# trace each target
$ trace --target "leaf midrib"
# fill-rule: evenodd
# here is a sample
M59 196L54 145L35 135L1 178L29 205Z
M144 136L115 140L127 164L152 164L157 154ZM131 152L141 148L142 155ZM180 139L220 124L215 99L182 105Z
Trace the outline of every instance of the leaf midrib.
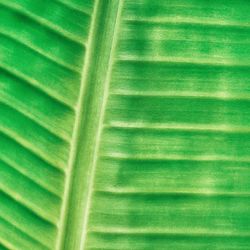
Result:
M89 210L91 206L91 200L96 166L105 110L105 106L107 99L114 52L116 41L116 34L121 12L122 0L113 0L103 1L97 0L95 3L85 61L83 68L81 86L76 112L76 117L71 145L71 149L66 176L65 192L63 199L63 206L60 219L58 237L56 245L56 249L83 249L85 244L89 214Z

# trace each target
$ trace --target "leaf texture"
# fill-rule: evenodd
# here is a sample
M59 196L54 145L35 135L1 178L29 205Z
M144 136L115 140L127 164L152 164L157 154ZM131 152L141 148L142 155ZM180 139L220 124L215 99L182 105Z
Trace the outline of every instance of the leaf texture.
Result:
M250 91L249 50L250 6L247 0L210 0L174 0L168 1L134 0L35 0L0 0L0 76L0 249L43 249L90 250L213 249L249 249L250 225L249 201L250 156Z
M61 226L60 216L64 200L65 184L68 177L68 160L71 149L71 141L76 115L76 110L81 80L81 74L84 61L94 7L92 1L86 1L82 3L71 1L35 1L26 0L10 1L0 0L0 14L1 18L0 31L0 142L0 241L4 248L11 249L55 249L58 232Z

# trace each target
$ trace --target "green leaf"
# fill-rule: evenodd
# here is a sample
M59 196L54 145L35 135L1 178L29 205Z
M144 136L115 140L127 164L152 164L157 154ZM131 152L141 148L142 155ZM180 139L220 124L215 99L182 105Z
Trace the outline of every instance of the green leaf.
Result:
M94 250L208 249L250 249L250 223L250 183L250 56L250 6L248 0L157 0L0 0L0 237L0 249L33 250L41 249Z

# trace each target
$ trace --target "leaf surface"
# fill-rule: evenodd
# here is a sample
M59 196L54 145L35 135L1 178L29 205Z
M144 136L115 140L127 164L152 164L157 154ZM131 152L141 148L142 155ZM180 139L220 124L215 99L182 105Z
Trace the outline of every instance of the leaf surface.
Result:
M173 0L169 1L131 0L52 0L0 0L0 76L0 249L63 249L70 250L87 249L118 250L160 249L249 249L250 219L249 207L250 127L250 59L248 55L250 51L250 6L247 0L210 0Z

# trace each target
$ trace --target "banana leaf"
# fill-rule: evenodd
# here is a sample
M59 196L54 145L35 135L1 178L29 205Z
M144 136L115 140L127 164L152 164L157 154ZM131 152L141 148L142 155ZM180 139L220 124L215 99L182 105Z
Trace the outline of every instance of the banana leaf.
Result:
M0 0L0 249L23 250L189 250L250 249L250 13L250 4L247 0L52 0Z

